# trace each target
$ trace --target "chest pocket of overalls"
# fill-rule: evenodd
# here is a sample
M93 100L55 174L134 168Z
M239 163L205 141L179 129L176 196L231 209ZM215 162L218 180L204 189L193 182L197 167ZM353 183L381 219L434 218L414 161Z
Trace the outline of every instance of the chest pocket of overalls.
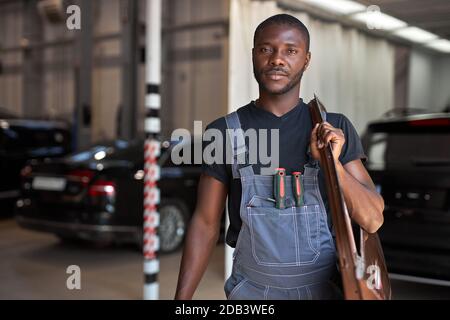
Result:
M319 205L307 205L298 207L290 206L285 209L277 209L275 206L275 200L254 195L247 206L248 221L251 237L251 244L253 256L256 261L259 265L277 267L286 266L297 266L313 264L317 259L320 253L320 209ZM287 198L286 204L292 204L292 199Z

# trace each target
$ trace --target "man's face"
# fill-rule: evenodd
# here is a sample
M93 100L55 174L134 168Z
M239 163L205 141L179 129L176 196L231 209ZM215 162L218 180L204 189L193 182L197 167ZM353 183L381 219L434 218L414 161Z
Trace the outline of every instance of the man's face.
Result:
M310 53L306 51L306 42L301 32L295 28L288 25L274 25L268 26L261 30L256 39L252 52L254 75L259 85L260 89L274 95L280 95L288 92L299 85L301 78L309 63L310 57Z

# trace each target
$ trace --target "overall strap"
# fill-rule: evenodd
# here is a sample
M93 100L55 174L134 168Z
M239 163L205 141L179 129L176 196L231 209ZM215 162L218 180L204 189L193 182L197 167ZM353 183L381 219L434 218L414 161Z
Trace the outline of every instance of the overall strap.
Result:
M227 124L227 133L229 140L231 144L230 149L226 149L232 151L232 173L233 179L239 179L240 177L239 169L245 166L248 158L248 151L245 142L244 134L241 125L238 115L236 111L235 111L225 116L226 126Z

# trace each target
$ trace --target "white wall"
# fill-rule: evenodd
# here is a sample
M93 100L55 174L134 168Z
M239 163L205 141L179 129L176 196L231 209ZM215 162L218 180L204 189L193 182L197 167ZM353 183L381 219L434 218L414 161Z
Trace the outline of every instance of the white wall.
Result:
M447 54L446 56L443 56L438 59L435 67L437 78L438 79L436 84L433 88L433 100L434 110L441 110L445 107L450 108L450 55Z
M42 74L42 80L44 84L42 87L42 110L36 110L35 115L47 118L58 118L67 117L67 120L71 121L73 117L73 112L75 105L75 75L73 65L75 59L74 44L59 46L49 46L44 48L42 57L43 61ZM76 31L69 32L64 24L51 24L47 19L42 19L42 24L43 34L42 41L49 42L74 39L76 35Z
M93 57L94 61L100 62L105 59L118 58L119 64L94 64L92 72L92 140L97 141L116 138L117 128L117 113L122 100L122 76L120 60L121 62L121 37L100 41L96 41L93 45ZM111 34L120 34L122 27L122 17L121 13L120 0L102 0L94 2L93 23L93 32L95 36L99 36Z
M17 51L11 51L9 52L0 54L0 59L4 70L3 74L0 74L0 107L5 109L12 113L20 116L22 113L22 87L23 79L21 73L12 71L12 69L20 68L22 64L22 54L18 54ZM23 24L22 5L20 2L10 2L0 6L0 46L4 48L14 47L18 46L22 37Z
M23 84L23 50L12 50L1 54L0 58L5 72L0 75L0 106L20 116L34 116L44 118L65 118L72 122L76 98L75 68L78 63L76 40L65 45L53 46L46 46L42 51L42 96L41 109L36 111L31 115L22 110ZM120 63L121 51L121 41L120 36L94 41L93 48L92 91L92 142L104 139L115 138L117 127L117 110L121 100L121 67ZM15 3L11 2L0 5L0 47L5 48L19 48L23 34L24 17L25 12L21 0ZM120 6L120 0L98 0L93 3L93 36L97 37L105 35L120 34L122 26L123 16ZM42 40L46 42L53 42L76 39L81 31L75 30L69 31L64 23L53 24L41 16L42 26ZM120 62L118 63L101 63L105 60Z
M162 67L163 71L162 96L162 110L161 114L163 134L168 135L176 128L184 128L192 130L194 121L201 120L205 126L213 120L227 113L227 91L228 37L226 28L219 24L212 27L195 28L173 31L168 31L163 34L163 48ZM175 26L188 25L194 25L199 23L224 21L228 20L228 0L173 0L164 2L163 13L163 28L168 29Z
M409 86L408 99L410 108L429 109L435 111L441 111L445 106L450 105L450 57L438 54L433 54L426 51L416 49L411 51Z

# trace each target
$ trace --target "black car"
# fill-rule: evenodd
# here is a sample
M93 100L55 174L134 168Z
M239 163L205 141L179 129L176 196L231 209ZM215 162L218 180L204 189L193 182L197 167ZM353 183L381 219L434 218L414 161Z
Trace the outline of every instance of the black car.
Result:
M20 182L20 171L25 164L30 159L39 159L64 156L71 152L71 140L70 127L68 123L61 121L35 120L30 120L7 117L2 117L0 113L0 173L1 177L0 182L0 216L13 213L13 205L19 196Z
M450 113L436 113L433 114L395 115L369 124L363 139L363 143L368 156L367 168L385 201L384 224L379 231L389 271L399 278L421 281L450 281Z
M130 242L142 245L144 160L143 141L126 141L118 140L113 142L100 144L85 151L75 153L58 160L34 161L22 169L22 196L16 206L16 220L23 227L35 230L54 233L63 240L82 239L98 242ZM158 162L162 166L158 186L161 190L161 202L159 206L160 220L160 252L174 251L182 244L189 220L195 207L198 182L202 166L193 164L173 165L170 154L176 144L165 141Z

